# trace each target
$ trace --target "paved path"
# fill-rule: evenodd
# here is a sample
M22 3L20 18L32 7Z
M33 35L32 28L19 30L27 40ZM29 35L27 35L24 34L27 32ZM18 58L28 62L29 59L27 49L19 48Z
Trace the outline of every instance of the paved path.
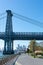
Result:
M43 59L35 58L33 58L27 54L23 54L20 56L19 57L16 62L15 65L43 65Z

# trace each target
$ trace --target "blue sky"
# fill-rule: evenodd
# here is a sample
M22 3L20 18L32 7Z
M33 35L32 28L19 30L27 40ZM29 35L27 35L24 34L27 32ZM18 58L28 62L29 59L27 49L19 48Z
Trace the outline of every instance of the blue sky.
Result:
M43 22L43 0L0 0L0 13L6 12L6 10L10 9L8 10L12 10L12 11L25 16L39 21L42 22ZM13 31L16 32L43 32L43 28L41 28L30 23L28 23L24 21L18 19L14 17L13 16L13 21L12 19L13 25ZM29 42L30 41L15 41L14 44L15 49L17 46L17 44L24 45L26 45L26 48L28 46ZM0 32L6 31L5 30L6 18L4 20L0 20ZM1 40L0 43L0 47L2 48L4 44L4 41ZM1 16L0 15L0 17L1 17Z

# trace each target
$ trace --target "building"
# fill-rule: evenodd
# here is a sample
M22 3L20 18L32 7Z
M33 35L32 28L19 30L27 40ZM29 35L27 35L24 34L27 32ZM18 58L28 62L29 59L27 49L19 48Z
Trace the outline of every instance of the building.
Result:
M15 51L15 55L17 53L25 53L26 51L26 46L25 45L21 46L18 44L18 46Z

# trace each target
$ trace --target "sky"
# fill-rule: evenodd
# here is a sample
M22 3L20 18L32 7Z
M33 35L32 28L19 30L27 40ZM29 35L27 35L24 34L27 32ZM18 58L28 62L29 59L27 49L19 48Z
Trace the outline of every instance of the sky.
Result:
M43 0L0 0L0 14L6 12L7 9L8 11L8 9L15 13L17 13L24 16L29 17L29 18L37 20L43 23ZM41 28L37 26L30 23L28 23L24 21L17 19L14 15L12 19L13 25L13 31L16 32L43 32L43 28ZM26 40L26 41L21 40L23 41L19 40L20 41L15 40L14 43L14 50L16 48L18 44L23 45L25 45L27 47L29 43L30 42ZM5 32L6 20L6 18L2 20L0 20L0 32ZM3 48L4 44L4 40L0 40L0 48ZM0 17L1 17L1 16L0 15ZM36 23L37 23L37 22L36 21ZM41 25L41 24L40 23L40 25ZM43 25L43 24L42 23L42 25Z

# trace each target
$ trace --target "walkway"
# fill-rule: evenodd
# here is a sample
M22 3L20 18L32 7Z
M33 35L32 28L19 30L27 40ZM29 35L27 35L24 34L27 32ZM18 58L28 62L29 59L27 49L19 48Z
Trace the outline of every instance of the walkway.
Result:
M43 65L43 59L35 58L32 57L27 54L21 54L23 55L19 56L18 60L16 61L15 65Z

